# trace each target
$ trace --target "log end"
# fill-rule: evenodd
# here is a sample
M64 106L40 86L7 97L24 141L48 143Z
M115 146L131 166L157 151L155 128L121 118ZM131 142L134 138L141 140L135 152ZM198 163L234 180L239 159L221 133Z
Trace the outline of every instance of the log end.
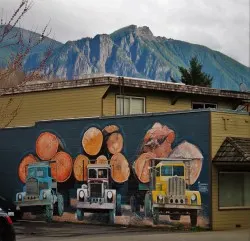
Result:
M44 132L40 134L36 141L36 153L38 157L42 160L47 161L54 157L55 156L58 150L59 146L59 141L56 135L53 134L49 132Z
M100 151L102 147L103 141L103 136L102 131L95 127L90 127L84 134L82 140L82 146L84 150L88 155L92 156L96 156Z
M80 154L80 155L77 156L74 162L73 173L74 171L74 176L76 180L81 182L83 181L87 181L87 167L89 160L85 155Z
M73 165L72 159L70 155L68 153L61 151L57 153L53 158L56 162L57 163L51 163L51 169L52 177L58 181L56 182L62 183L67 181L70 177L72 173Z

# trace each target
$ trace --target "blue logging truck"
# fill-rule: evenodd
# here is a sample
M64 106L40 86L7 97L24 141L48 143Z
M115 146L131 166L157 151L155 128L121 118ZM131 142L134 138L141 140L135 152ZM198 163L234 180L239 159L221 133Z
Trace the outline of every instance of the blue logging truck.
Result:
M26 185L24 186L23 191L16 194L16 209L22 212L22 213L26 212L30 212L33 214L44 214L45 218L47 222L51 222L53 218L53 215L58 216L62 216L64 212L64 203L63 196L58 193L57 186L57 182L52 178L51 174L51 170L50 163L54 162L56 161L50 161L48 162L41 162L28 165L28 172L26 180Z

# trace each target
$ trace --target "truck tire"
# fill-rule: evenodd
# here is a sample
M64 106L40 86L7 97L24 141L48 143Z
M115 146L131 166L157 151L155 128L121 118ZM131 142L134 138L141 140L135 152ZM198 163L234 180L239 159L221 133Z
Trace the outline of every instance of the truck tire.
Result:
M46 205L45 208L45 218L46 222L52 222L53 218L53 204L51 205Z
M109 213L109 223L110 225L114 225L115 221L115 210L110 210Z
M144 204L144 213L145 217L152 217L152 208L151 197L150 193L146 193L145 195Z
M116 210L115 214L118 216L121 216L122 215L121 206L121 194L117 194L116 199Z
M79 221L83 221L84 217L84 214L83 209L77 209L76 212L76 219Z
M197 210L191 210L190 215L191 226L193 227L197 226Z
M158 225L159 223L159 212L158 208L154 208L153 211L152 215L153 213L153 223L154 225Z
M60 194L58 194L57 199L57 212L58 216L62 217L61 216L63 215L64 211L64 203L63 196Z

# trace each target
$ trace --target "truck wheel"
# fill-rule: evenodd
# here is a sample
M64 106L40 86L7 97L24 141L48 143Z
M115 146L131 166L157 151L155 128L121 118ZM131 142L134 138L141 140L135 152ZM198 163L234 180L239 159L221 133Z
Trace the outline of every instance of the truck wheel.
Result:
M121 216L122 215L121 206L121 194L117 194L116 199L116 210L115 214L118 216Z
M46 222L52 222L53 218L53 204L51 205L46 205L45 208L45 216Z
M110 210L109 213L109 224L114 225L115 221L115 210Z
M15 215L16 220L21 220L23 217L24 213L20 210L16 212Z
M84 218L84 214L83 209L77 209L76 212L76 217L78 221L83 221Z
M145 194L144 207L144 213L145 217L151 217L152 215L152 209L151 204L152 206L151 201L151 195L148 193Z
M154 208L153 211L153 223L154 225L158 225L159 223L159 210L156 208Z
M197 210L191 210L190 214L191 226L194 227L197 225Z
M64 211L64 203L63 196L60 194L58 194L57 201L57 210L58 216L62 217L61 216L63 215Z

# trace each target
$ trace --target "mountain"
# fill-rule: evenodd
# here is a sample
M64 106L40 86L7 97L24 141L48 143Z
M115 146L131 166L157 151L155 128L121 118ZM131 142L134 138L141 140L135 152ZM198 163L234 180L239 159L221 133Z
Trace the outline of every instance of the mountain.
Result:
M188 43L183 41L154 36L149 27L138 27L135 25L131 25L124 28L120 29L109 35L105 34L97 35L93 38L84 38L74 41L69 41L64 44L56 42L54 51L47 64L47 71L57 77L70 80L80 78L87 74L96 73L110 73L125 76L170 81L170 76L177 80L181 78L178 70L178 66L188 67L190 58L192 58L195 54L203 65L203 71L213 76L213 87L218 88L234 90L239 90L239 84L244 82L250 90L250 68L243 65L229 57L217 51L214 51L204 46ZM42 48L33 53L25 60L24 67L27 71L31 68L38 62L41 57Z
M15 54L19 52L22 47L21 46L16 44L18 42L20 34L21 34L24 47L22 48L25 49L29 46L29 42L31 38L32 42L32 45L38 41L39 41L41 35L35 32L16 27L14 27L10 33L5 37L3 42L0 43L0 67L2 67L6 66L7 61L9 57L10 57L12 53ZM27 69L31 68L35 64L33 60L37 58L41 58L43 53L48 49L51 44L52 44L54 49L58 48L59 46L63 45L63 44L57 41L47 37L45 37L45 39L38 45L34 47L25 60L26 63L27 61L27 66L24 67ZM0 37L1 35L3 30L3 26L0 26Z

